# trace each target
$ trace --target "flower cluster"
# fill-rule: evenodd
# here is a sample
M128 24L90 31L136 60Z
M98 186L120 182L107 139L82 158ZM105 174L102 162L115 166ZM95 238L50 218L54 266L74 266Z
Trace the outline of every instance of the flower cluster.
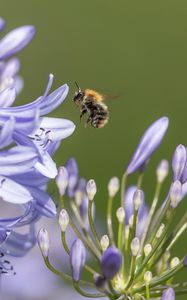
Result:
M108 188L107 219L106 217L107 231L101 237L98 233L94 221L93 208L94 200L97 193L97 186L93 179L86 182L78 177L78 170L75 160L69 160L65 166L60 168L56 180L60 196L60 205L62 209L59 215L59 223L61 230L61 239L63 246L69 257L71 275L67 274L56 269L49 260L50 238L45 228L41 229L38 235L38 241L46 266L54 273L62 278L71 282L76 290L83 296L90 298L96 298L105 297L109 299L148 300L153 299L174 300L176 295L187 294L186 282L174 282L175 275L187 266L187 260L186 251L181 258L174 256L173 248L187 228L187 212L175 226L173 220L176 215L177 207L186 194L186 188L187 152L185 146L179 145L175 150L172 161L173 177L167 195L160 205L161 189L169 172L169 163L165 159L160 162L156 170L156 184L152 204L149 209L145 202L144 191L142 190L143 176L147 169L148 162L154 151L158 148L164 137L168 127L169 122L167 117L162 117L153 123L144 133L136 150L122 177L121 184L118 178L114 177L109 181ZM66 230L69 225L77 236L72 245L68 245L66 239ZM137 183L133 186L127 186L127 182L130 175L138 170L139 173ZM113 202L119 191L119 206L114 215ZM82 270L88 273L86 282L81 278ZM93 263L88 265L88 252L93 258ZM67 207L71 210L68 214ZM94 287L97 291L93 292Z
M14 210L18 209L20 213L14 216L0 218L0 249L3 257L5 253L18 256L25 254L36 242L35 228L34 224L41 216L52 217L56 216L56 207L51 197L46 192L48 182L50 178L55 178L57 174L57 167L51 156L53 155L59 146L61 141L73 133L75 126L71 121L59 118L45 117L45 115L51 112L61 104L65 99L68 93L68 86L65 84L49 94L53 81L53 75L50 74L46 89L42 95L32 102L27 104L11 107L23 86L23 80L18 74L20 66L19 60L13 56L23 49L33 39L36 29L32 26L23 26L13 30L7 34L0 41L0 150L0 201L14 205ZM29 230L27 234L16 233L16 229L25 225L29 225ZM6 261L1 258L0 267L1 273L5 273L8 268ZM4 20L0 18L0 32L5 26Z

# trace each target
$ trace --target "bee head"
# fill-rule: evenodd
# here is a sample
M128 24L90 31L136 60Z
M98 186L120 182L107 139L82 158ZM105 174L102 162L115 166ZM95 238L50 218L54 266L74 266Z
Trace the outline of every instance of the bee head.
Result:
M80 105L82 101L85 94L83 90L81 90L81 89L78 85L76 81L75 83L78 89L77 93L76 91L73 98L73 100L76 105Z

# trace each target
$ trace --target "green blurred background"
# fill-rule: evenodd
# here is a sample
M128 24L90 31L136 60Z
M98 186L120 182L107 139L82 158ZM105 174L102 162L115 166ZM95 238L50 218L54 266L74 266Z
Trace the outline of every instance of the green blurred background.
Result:
M42 1L34 0L30 1L20 0L13 1L7 0L0 0L0 7L1 15L7 22L7 31L17 26L25 24L34 24L37 29L37 34L32 44L19 55L22 65L21 73L25 80L25 87L19 99L20 103L30 101L41 95L45 87L49 73L53 73L55 77L54 88L64 83L68 83L70 87L69 95L66 101L53 115L59 116L73 120L77 126L74 134L64 142L56 157L58 165L64 164L67 159L72 156L76 158L80 167L80 173L88 179L93 177L98 184L97 211L100 217L105 212L107 191L106 185L110 177L115 175L121 176L136 146L141 135L149 124L161 116L166 115L170 118L170 126L166 137L162 145L154 156L145 176L144 187L147 194L146 198L150 202L152 198L155 184L155 167L161 158L171 159L173 151L178 143L186 145L187 139L186 127L187 123L187 2L183 0L132 1L122 0L98 0L92 1L84 0ZM120 98L108 102L110 113L110 121L106 127L99 130L89 127L85 129L84 124L79 122L79 112L72 102L72 96L75 91L75 79L82 88L92 88L108 94L119 94ZM187 247L187 239L178 245L178 255L182 255ZM181 212L186 209L187 205L184 201L180 207Z

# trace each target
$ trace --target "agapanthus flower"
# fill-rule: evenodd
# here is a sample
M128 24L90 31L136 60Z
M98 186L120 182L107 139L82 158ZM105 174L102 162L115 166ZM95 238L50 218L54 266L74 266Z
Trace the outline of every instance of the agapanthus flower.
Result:
M71 270L75 273L69 275L56 269L50 262L50 246L47 258L43 250L43 257L48 268L57 275L71 282L80 295L90 298L96 298L105 297L109 299L143 300L159 299L163 300L170 299L174 300L177 294L187 294L186 281L176 282L175 275L187 266L186 250L181 258L175 257L173 248L187 228L186 221L186 212L177 224L173 222L182 197L182 185L178 177L172 178L168 191L159 205L161 195L161 189L169 172L169 163L163 159L155 170L156 184L152 203L150 209L145 202L146 195L142 189L143 174L148 170L142 167L136 185L127 187L128 176L137 169L149 159L160 143L167 128L168 120L165 116L151 125L144 135L133 159L127 169L121 181L119 197L118 196L119 182L116 178L109 181L108 188L107 216L106 220L107 230L102 236L97 232L92 211L94 200L97 196L97 186L93 179L84 184L83 191L87 193L87 207L86 212L89 224L88 228L84 226L84 220L79 209L83 198L76 195L79 181L77 165L71 161L71 170L69 180L70 185L72 176L74 177L71 196L60 196L60 205L62 209L59 219L61 230L61 239L63 247L70 257ZM79 242L74 246L69 245L66 239L66 231L68 227L72 228ZM89 264L82 252L84 248L94 260L94 264ZM91 274L89 281L82 280L81 273L82 269ZM119 198L119 206L115 212L113 206L114 198ZM182 159L178 158L173 162L173 166ZM72 207L72 212L68 213L68 207ZM98 291L93 292L94 288ZM117 222L117 226L113 226ZM89 289L85 288L85 284Z
M32 26L23 26L13 30L4 37L0 42L0 150L0 197L1 201L15 204L20 212L14 217L0 217L0 249L5 253L18 256L25 254L36 242L35 222L42 216L53 217L56 215L56 206L50 195L46 192L49 179L57 176L57 167L52 158L53 155L60 145L61 141L73 133L75 126L70 120L60 118L46 117L45 115L51 112L61 104L65 99L69 89L67 84L62 85L50 94L49 94L53 81L53 75L50 74L46 89L42 95L32 102L24 105L16 106L12 107L18 93L21 89L21 79L17 74L19 70L20 64L18 60L12 56L23 49L32 39L35 33L35 28ZM17 232L16 229L29 224L28 233L23 233ZM4 22L0 18L0 31L4 26Z

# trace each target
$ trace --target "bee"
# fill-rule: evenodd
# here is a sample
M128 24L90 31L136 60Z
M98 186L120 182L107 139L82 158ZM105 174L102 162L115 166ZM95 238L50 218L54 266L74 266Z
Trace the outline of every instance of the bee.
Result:
M78 90L74 95L73 100L75 104L79 107L80 111L80 121L84 114L87 114L88 116L86 123L87 124L91 123L90 124L95 128L100 128L104 127L107 123L109 119L109 113L108 108L104 102L105 98L103 95L96 91L91 89L87 89L83 90L79 87L77 83L75 81L76 87L77 85Z

